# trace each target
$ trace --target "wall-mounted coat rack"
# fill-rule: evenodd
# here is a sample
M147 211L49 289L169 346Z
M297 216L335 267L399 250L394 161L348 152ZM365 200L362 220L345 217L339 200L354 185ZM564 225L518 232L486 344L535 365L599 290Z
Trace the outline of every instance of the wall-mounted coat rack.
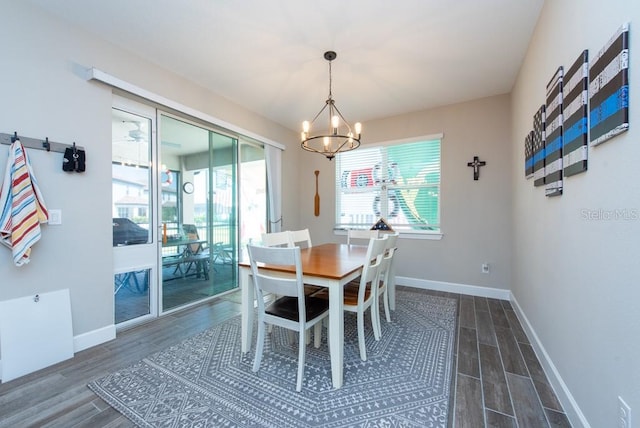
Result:
M27 148L50 151L55 152L64 153L66 149L75 147L78 150L83 150L83 147L73 145L65 144L49 141L49 139L41 140L17 135L17 133L12 134L0 133L0 144L11 145L16 138L19 138L23 146Z

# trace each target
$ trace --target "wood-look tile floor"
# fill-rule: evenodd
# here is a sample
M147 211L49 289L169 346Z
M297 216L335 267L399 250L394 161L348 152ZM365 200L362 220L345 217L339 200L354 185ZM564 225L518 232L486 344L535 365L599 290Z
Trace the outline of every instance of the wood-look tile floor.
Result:
M516 427L520 428L565 427L571 426L513 309L508 301L487 298L459 295L457 366L455 378L453 415L452 427Z
M505 301L423 290L428 293L453 297L459 300L457 349L455 371L452 381L451 407L449 425L453 427L566 427L570 426L509 303ZM163 317L143 325L120 332L115 340L77 353L72 359L0 385L0 428L47 427L133 427L132 423L89 390L87 383L114 370L130 365L144 357L239 314L239 300L237 295L231 294L208 303Z

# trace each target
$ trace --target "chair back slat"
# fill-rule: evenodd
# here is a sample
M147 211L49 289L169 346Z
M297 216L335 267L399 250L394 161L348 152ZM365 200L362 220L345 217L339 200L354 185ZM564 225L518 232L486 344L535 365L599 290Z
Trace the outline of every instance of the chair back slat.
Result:
M396 248L396 245L399 234L398 232L390 234L387 234L385 238L385 248L384 257L381 263L379 270L380 278L381 280L385 279L386 280Z
M276 232L266 233L262 234L262 244L267 247L294 247L290 231L283 231L281 232Z
M297 244L303 243L307 247L312 247L312 244L309 229L307 228L305 229L290 231L291 241L293 245L300 246Z
M347 244L356 244L362 240L368 240L372 238L379 238L379 231L376 229L372 230L366 229L349 229L347 232Z
M188 240L195 241L199 240L199 234L197 228L194 224L183 224L182 228ZM188 244L190 254L196 254L203 250L203 245L200 243L193 244Z
M366 258L367 261L364 265L362 275L361 273L358 294L358 304L361 305L365 299L367 284L377 284L379 269L381 263L384 255L385 239L381 238L370 238ZM371 293L375 292L372 288Z
M296 297L304 294L303 288L300 249L299 247L286 248L272 247L264 247L248 245L248 249L253 278L257 294L261 295L265 293L272 293L281 296L287 296ZM272 270L260 269L259 264L264 264L274 266L296 266L296 278L286 278Z

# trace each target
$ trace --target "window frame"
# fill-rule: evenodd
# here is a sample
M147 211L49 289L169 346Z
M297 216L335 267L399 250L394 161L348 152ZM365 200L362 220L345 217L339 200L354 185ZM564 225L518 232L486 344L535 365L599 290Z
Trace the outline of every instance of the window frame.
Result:
M438 198L438 210L439 226L437 230L399 229L398 231L403 238L419 239L438 240L442 239L443 235L442 218L442 164L442 145L444 137L444 133L440 133L402 139L386 141L377 143L372 143L365 145L361 145L359 149L374 149L380 147L388 147L416 143L425 141L440 140L440 174ZM338 166L340 162L336 162L335 175L335 201L334 224L334 235L347 235L347 228L340 224L340 213L338 212L340 208L340 204L339 200L341 196L340 183L342 178Z

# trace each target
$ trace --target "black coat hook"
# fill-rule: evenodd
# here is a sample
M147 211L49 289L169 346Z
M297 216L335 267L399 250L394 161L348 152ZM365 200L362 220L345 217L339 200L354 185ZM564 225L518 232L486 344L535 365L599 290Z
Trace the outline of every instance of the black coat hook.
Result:
M47 136L45 140L42 144L43 148L45 148L47 152L50 152L51 146Z
M14 132L14 136L11 138L11 142L13 143L18 140L18 137L17 132Z

